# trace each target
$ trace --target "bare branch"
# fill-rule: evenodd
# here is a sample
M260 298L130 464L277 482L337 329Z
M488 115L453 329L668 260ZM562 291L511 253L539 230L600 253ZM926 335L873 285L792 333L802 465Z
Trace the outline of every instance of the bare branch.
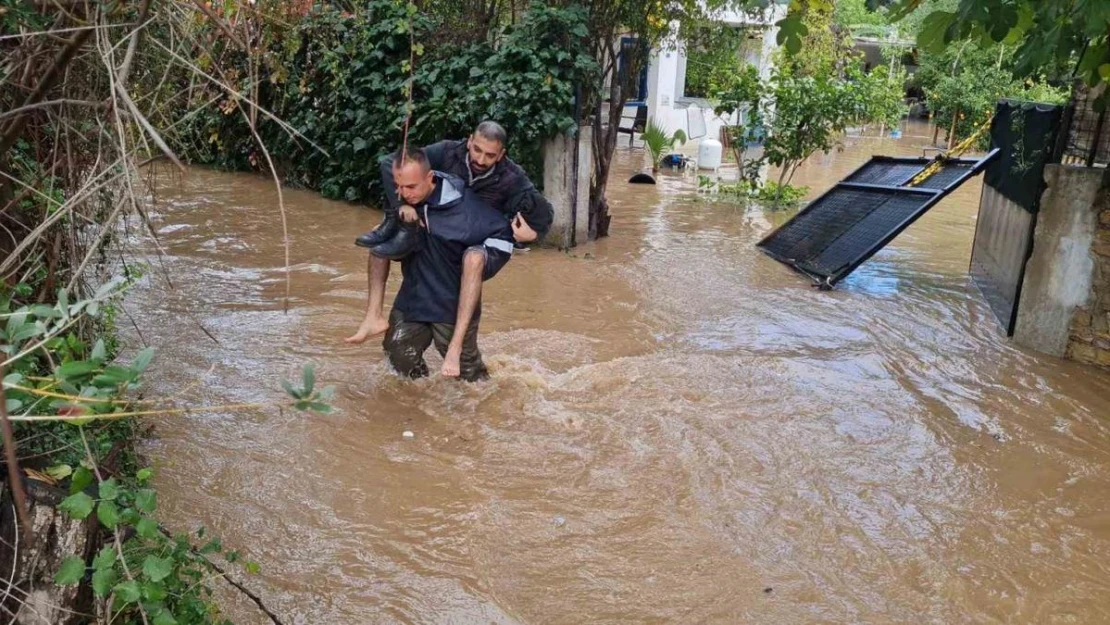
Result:
M48 90L53 87L55 83L78 50L88 38L92 31L86 30L77 33L57 56L53 65L41 79L35 89L24 102L23 107L40 102ZM16 141L26 124L26 116L20 114L9 124L0 137L0 156L4 155Z
M16 116L28 111L32 110L64 105L79 106L95 108L106 108L106 104L102 102L84 100L68 99L57 99L23 106L7 111L0 113L0 120Z

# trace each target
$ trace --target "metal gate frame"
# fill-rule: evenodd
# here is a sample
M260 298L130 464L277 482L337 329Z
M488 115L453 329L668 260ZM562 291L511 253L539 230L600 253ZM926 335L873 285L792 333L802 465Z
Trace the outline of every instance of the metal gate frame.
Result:
M970 166L954 180L937 189L926 186L905 186L933 160L927 158L875 156L813 201L790 220L762 239L757 245L763 252L814 280L818 287L829 288L844 278L895 238L941 200L972 177L979 174L1001 150L995 148L982 158L967 158L949 159L944 162L960 166ZM812 267L805 267L806 259L788 258L770 249L777 237L811 213L820 209L825 200L844 190L877 191L901 195L919 195L923 201L920 206L892 228L885 232L874 244L862 249L848 262L830 272L817 271ZM858 178L867 168L884 165L915 165L912 172L898 179L898 184L874 184L851 182L852 178ZM821 249L827 249L840 238L851 232L851 225ZM922 184L928 186L928 178Z

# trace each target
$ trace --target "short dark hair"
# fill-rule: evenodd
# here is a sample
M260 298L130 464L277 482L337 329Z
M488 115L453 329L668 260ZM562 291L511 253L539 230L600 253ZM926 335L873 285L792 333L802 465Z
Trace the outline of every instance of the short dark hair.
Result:
M431 171L431 165L426 153L422 148L417 147L413 147L406 150L399 150L392 155L392 165L394 169L399 169L405 163L415 163L421 166L425 171Z
M485 120L478 124L473 134L478 135L488 140L499 142L503 148L507 145L507 133L503 126L496 122L491 120Z

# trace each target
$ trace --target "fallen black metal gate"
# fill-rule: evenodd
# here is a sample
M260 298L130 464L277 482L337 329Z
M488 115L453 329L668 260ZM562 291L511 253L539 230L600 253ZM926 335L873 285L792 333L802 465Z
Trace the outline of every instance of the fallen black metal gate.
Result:
M767 254L812 278L819 286L829 287L841 280L893 239L943 198L982 170L999 152L996 148L981 159L946 159L937 171L916 185L911 181L932 163L932 159L876 156L811 203L794 217L757 244Z

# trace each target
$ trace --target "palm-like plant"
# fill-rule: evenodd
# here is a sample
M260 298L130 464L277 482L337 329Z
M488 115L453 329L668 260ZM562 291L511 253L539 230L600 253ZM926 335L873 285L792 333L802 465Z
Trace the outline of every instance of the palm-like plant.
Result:
M657 121L653 118L648 120L641 137L652 160L652 173L658 172L660 162L664 155L673 149L676 143L683 145L686 141L686 135L681 129L677 130L672 134L668 134Z

